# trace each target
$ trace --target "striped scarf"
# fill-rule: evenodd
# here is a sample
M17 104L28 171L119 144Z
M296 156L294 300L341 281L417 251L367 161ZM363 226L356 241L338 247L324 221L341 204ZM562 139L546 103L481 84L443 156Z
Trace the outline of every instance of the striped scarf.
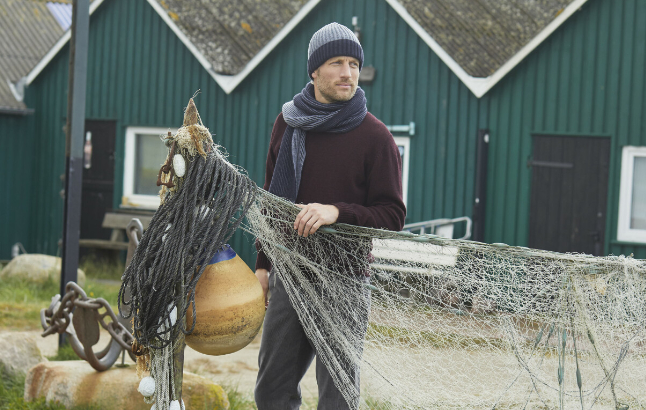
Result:
M288 125L283 135L276 164L270 185L269 192L295 203L300 184L302 169L306 154L305 147L305 137L307 131L336 133L343 133L351 131L360 125L367 113L365 93L358 86L354 96L350 101L326 104L316 101L313 84L308 83L301 93L297 94L292 101L285 103L282 110L284 120Z

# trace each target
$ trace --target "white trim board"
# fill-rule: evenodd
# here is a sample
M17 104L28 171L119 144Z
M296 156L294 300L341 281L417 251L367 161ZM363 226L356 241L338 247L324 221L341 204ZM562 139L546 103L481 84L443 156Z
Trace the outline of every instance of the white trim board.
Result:
M404 146L404 160L402 164L402 191L404 205L408 206L407 205L408 187L409 175L410 151L410 136L393 136L394 139L397 146Z
M147 0L164 21L198 60L207 71L227 94L231 93L254 69L309 13L321 0L309 0L272 39L249 61L241 72L235 75L225 75L216 73L213 69L211 64L174 22L168 15L165 9L154 0Z
M130 208L157 209L160 204L160 199L158 195L146 195L134 193L135 163L137 154L136 149L136 137L138 134L151 135L164 135L170 131L173 135L177 132L176 128L153 127L137 126L126 127L125 145L124 150L124 168L121 207Z
M635 159L639 157L646 158L646 146L624 146L622 149L622 157L620 177L620 189L618 213L617 240L627 242L646 243L646 230L633 228L630 228L632 211L634 180L638 176L634 174L634 167Z
M71 27L63 35L55 44L26 76L27 80L25 85L30 85L35 79L44 69L70 39L71 37ZM89 14L92 15L97 8L105 1L103 0L94 0L90 5L89 10Z
M429 46L438 56L471 91L477 98L481 97L500 81L500 80L523 60L528 55L573 14L589 0L574 0L553 20L537 35L489 77L482 78L470 76L430 35L408 12L397 0L385 0Z

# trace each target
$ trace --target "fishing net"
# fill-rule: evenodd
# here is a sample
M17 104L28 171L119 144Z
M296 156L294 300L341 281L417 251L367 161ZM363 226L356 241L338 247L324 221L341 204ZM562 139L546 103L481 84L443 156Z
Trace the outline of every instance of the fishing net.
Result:
M376 409L578 408L621 409L646 408L646 262L623 256L594 257L580 254L564 254L498 244L488 244L337 224L323 227L306 238L297 236L292 224L300 208L257 187L242 170L230 164L210 138L195 138L208 131L203 128L184 128L173 140L198 141L200 149L194 152L181 151L189 160L184 178L174 179L178 185L162 192L165 201L152 220L126 272L120 298L122 313L133 316L136 341L150 357L148 367L157 383L156 397L149 399L162 409L182 395L176 391L178 367L172 355L183 346L183 337L193 326L185 323L186 312L193 304L194 288L207 260L239 226L254 235L272 263L272 274L280 278L306 332L350 407ZM354 378L356 368L361 368L360 382ZM126 296L128 286L133 294L130 301Z
M596 257L579 254L564 254L498 244L488 244L401 232L393 232L339 224L319 229L317 233L306 238L299 237L291 227L300 208L262 190L247 215L246 229L257 237L282 282L310 340L348 402L354 407L377 409L570 408L646 408L646 302L646 262L623 256ZM358 366L361 370L361 395L352 374Z
M167 410L173 401L180 403L183 373L184 335L192 331L196 322L195 287L213 255L223 247L241 223L246 211L253 202L258 188L244 173L225 159L225 152L213 143L208 129L204 127L192 99L185 113L184 125L174 136L169 134L164 140L169 149L167 160L158 177L158 185L163 185L160 192L161 202L124 273L118 301L120 314L126 319L132 318L134 336L136 341L133 350L138 357L138 367L149 371L155 382L155 394L146 400L160 410ZM192 309L192 322L186 322L187 309Z

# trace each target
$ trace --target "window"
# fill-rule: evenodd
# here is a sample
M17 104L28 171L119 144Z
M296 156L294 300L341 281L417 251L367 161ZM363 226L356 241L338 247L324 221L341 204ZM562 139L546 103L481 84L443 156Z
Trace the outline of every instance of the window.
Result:
M166 158L168 150L160 139L160 135L166 135L170 129L166 128L129 127L126 132L124 171L124 177L122 207L138 207L150 209L156 209L160 203L158 195L160 187L156 187L157 175ZM177 130L171 130L174 134Z
M642 242L646 243L646 179L642 177L646 174L646 147L639 147L627 146L623 148L622 157L620 195L617 239L621 241L634 242Z
M407 197L408 179L409 169L410 147L410 137L394 137L395 142L399 149L400 154L402 162L402 176L403 198L404 204L407 205Z

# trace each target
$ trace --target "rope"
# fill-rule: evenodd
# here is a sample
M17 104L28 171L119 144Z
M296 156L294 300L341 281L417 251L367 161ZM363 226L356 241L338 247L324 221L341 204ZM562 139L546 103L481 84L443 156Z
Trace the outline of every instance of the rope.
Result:
M217 146L213 145L205 158L198 155L188 164L183 186L175 194L167 193L166 199L153 217L136 250L131 263L125 271L119 295L119 310L124 318L134 317L134 333L139 344L159 349L164 348L177 338L179 332L190 333L195 325L195 287L209 260L230 238L238 227L255 198L257 190L255 183L247 176L227 162ZM180 307L177 313L177 326L169 326L171 312L176 305ZM184 320L188 307L193 311L193 322L185 325ZM130 288L131 300L126 300L126 288Z

